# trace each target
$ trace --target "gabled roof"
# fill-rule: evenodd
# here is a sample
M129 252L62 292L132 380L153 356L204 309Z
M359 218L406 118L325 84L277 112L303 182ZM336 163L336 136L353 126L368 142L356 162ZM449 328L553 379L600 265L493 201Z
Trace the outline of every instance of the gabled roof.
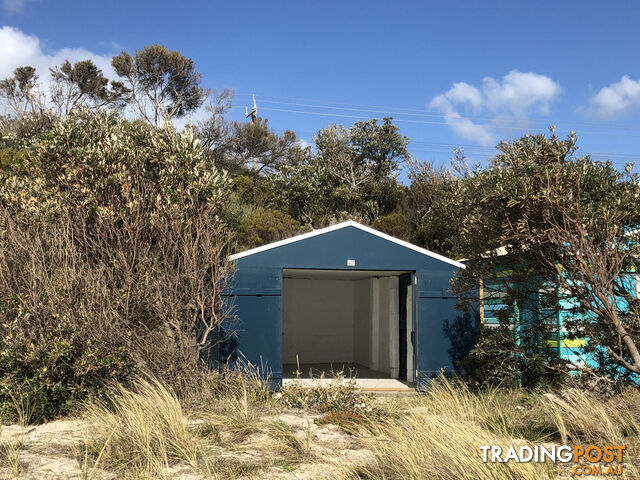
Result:
M465 268L464 264L449 258L414 245L410 243L396 238L351 220L317 230L265 245L232 255L230 259L235 260L262 252L282 246L341 229L349 227L353 227L407 248L422 254L450 264L460 268Z

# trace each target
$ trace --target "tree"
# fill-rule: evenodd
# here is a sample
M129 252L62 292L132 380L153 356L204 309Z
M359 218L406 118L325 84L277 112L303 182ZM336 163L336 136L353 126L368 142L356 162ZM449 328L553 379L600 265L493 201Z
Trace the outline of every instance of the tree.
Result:
M233 172L244 172L254 175L266 175L273 174L284 165L296 165L303 153L295 133L288 130L281 135L269 128L268 119L263 119L258 117L254 122L234 122L231 126L231 135L226 157L227 168Z
M399 128L393 124L391 117L385 117L379 125L377 119L356 122L350 129L351 144L355 154L354 159L356 164L365 169L370 171L375 178L387 178L395 174L402 163L407 161L410 157L407 147L409 139L399 133Z
M51 101L59 117L64 117L77 108L94 108L113 107L119 109L124 107L126 103L126 97L129 92L122 82L113 81L109 82L100 69L90 60L79 61L72 65L67 59L61 66L51 69L51 75L54 82L51 91Z
M363 183L370 180L370 173L365 165L359 165L355 160L355 152L352 148L351 141L351 136L349 130L342 125L334 124L318 132L314 138L319 157L323 159L324 166L328 174L332 176L336 184L345 186L350 189L355 190L359 188Z
M390 118L385 118L381 125L375 118L365 122L357 122L350 127L332 125L318 132L314 137L316 152L308 148L292 150L296 155L295 161L282 164L274 175L268 178L272 186L272 205L284 210L301 224L316 226L348 218L370 223L380 215L394 212L398 206L404 189L397 182L400 165L410 158L407 150L408 138L400 135L397 127L393 125Z
M13 75L0 81L0 96L17 117L21 117L29 113L33 114L41 112L44 108L44 99L38 84L38 76L34 67L28 66L15 68Z
M540 302L537 308L553 313L563 309L566 316L564 326L573 338L587 338L586 352L605 361L596 369L602 372L640 372L640 301L636 296L633 280L640 266L640 179L628 168L621 173L609 163L576 156L576 134L561 141L553 131L552 136L536 135L498 145L500 152L488 169L474 173L465 180L468 201L464 211L462 235L469 257L467 269L461 273L457 286L459 291L475 288L480 280L502 288L502 303L523 306L535 296ZM513 272L506 279L505 271Z
M296 166L284 166L269 180L272 186L273 196L272 202L276 207L285 211L301 224L317 226L330 211L333 215L337 212L331 212L331 193L330 188L325 181L325 177L322 167L311 152L307 151L307 158Z
M121 82L109 81L98 67L90 60L84 60L72 64L67 60L60 66L50 69L52 83L47 93L38 80L38 76L34 67L26 66L17 68L12 76L0 81L0 96L11 110L16 118L22 118L28 115L46 115L61 118L79 108L97 109L106 107L118 109L124 107L129 92Z
M408 216L415 226L412 238L413 242L426 248L456 258L463 257L466 253L461 241L461 231L460 212L465 210L467 201L466 196L469 191L466 187L465 179L471 174L466 165L466 160L461 150L455 150L450 168L434 168L431 163L413 161L409 162L409 178L411 182L408 194Z
M355 190L366 184L370 185L379 181L386 181L396 174L400 164L410 158L407 148L408 138L400 135L398 127L393 125L391 117L386 117L379 126L377 119L356 122L348 129L341 125L332 125L320 131L314 138L319 155L323 160L327 170L339 185L350 189Z
M143 119L156 126L184 116L198 108L203 104L210 92L206 89L201 87L201 75L196 69L193 60L186 57L176 51L169 51L166 47L155 44L146 47L132 56L124 51L112 59L112 65L118 76L122 78L130 91L129 100Z
M231 109L234 92L229 89L213 90L213 101L206 108L208 116L205 120L198 123L195 130L197 135L200 140L205 152L213 157L216 164L222 165L230 147L231 141L231 125L225 118L225 114Z
M382 124L378 124L378 120L358 121L348 128L341 125L332 125L320 131L314 138L317 154L312 160L316 165L315 171L319 178L319 183L326 186L330 198L325 211L355 217L371 223L378 215L393 212L397 206L399 189L396 181L400 166L410 158L407 148L408 138L401 135L397 126L393 125L391 118L384 118Z

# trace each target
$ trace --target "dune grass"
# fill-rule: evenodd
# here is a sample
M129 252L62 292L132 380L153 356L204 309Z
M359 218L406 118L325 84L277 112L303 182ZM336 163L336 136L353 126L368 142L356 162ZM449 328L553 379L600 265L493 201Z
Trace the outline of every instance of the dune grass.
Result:
M23 474L27 471L27 465L20 457L20 449L24 447L21 443L13 441L2 441L0 444L0 466L7 468L9 472L13 477L17 477L18 475Z
M346 478L357 478L395 480L452 480L456 479L483 480L511 479L516 480L565 478L568 466L563 464L509 463L484 463L479 445L497 445L506 450L510 446L550 444L585 445L627 445L624 464L625 478L640 478L636 467L639 450L639 425L640 393L635 389L607 398L583 391L570 389L555 393L529 392L522 390L489 390L482 392L470 392L464 384L442 378L433 383L426 393L408 401L406 411L398 417L378 426L374 431L374 437L364 442L374 455L374 461L367 468L349 469Z
M154 380L138 380L133 389L118 388L108 403L88 404L85 416L90 426L83 447L83 469L86 478L100 478L92 474L99 471L115 473L120 478L171 478L171 468L187 467L199 478L266 478L279 468L295 469L299 466L331 462L312 431L328 424L338 425L358 448L370 452L368 460L355 466L345 462L340 467L346 479L419 480L530 480L563 478L568 473L562 465L527 463L484 463L479 445L499 445L506 451L510 445L625 444L625 478L637 478L636 466L640 450L640 392L631 389L609 398L573 389L553 393L497 389L473 393L462 383L439 378L424 394L394 399L388 402L350 390L318 391L295 388L276 395L270 393L266 380L246 373L212 374L198 402L183 406L169 388ZM307 416L307 425L284 422L293 410ZM252 460L242 456L246 445L260 454Z
M172 392L158 381L139 379L133 390L119 387L108 403L95 403L87 405L86 416L89 426L84 446L87 457L94 459L93 469L97 468L121 472L128 471L151 474L159 472L180 461L196 467L198 459L198 443L194 435L189 429L180 402Z
M606 398L600 397L582 390L567 390L560 396L553 394L544 394L543 408L555 425L559 439L559 443L568 444L595 445L622 445L626 446L624 466L626 478L640 478L640 418L638 414L640 407L640 391L630 388L618 395Z
M506 449L512 444L517 445L525 443L519 440L497 435L474 423L446 416L432 415L425 412L416 412L391 425L386 426L369 445L375 456L375 461L371 467L364 469L362 473L365 478L376 479L382 478L389 479L486 480L539 480L553 477L551 469L544 465L529 463L483 463L478 445L499 445Z
M519 445L530 444L527 440L514 436L507 416L512 411L510 403L504 404L498 391L489 391L479 394L472 393L462 384L440 379L423 395L411 400L405 413L376 429L373 438L365 443L374 452L374 461L371 466L352 472L355 477L372 479L503 480L539 480L554 477L553 469L546 465L529 463L483 463L479 445L500 445L506 450L510 444Z

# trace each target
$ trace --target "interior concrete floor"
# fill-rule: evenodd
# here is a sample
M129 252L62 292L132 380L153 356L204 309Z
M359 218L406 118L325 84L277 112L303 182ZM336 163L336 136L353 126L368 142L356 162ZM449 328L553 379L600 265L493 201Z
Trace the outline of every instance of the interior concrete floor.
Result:
M390 378L388 374L372 370L364 366L352 363L339 363L301 364L299 368L300 374L298 378L296 372L299 367L295 364L283 364L283 385L297 384L310 387L319 386L331 386L341 381L336 377L341 370L345 376L343 382L351 378L355 379L355 384L360 390L372 392L405 393L414 392L413 388L406 381Z
M407 382L389 378L382 378L378 379L368 378L357 378L354 382L356 387L363 391L370 392L386 392L391 393L398 392L408 393L416 391ZM344 381L341 382L337 380L329 378L303 378L299 379L293 378L283 378L283 386L292 385L300 385L306 387L327 387L338 384L344 385Z

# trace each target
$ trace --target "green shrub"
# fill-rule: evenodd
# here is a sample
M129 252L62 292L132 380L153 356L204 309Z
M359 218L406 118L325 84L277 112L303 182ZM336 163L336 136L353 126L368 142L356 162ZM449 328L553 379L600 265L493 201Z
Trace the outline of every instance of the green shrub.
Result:
M540 349L536 351L518 342L510 329L506 326L501 326L497 328L487 328L483 329L476 345L465 359L458 362L465 381L473 388L480 389L491 387L518 388L534 388L558 386L568 378L561 367L563 363L553 352Z
M19 169L20 164L24 161L25 154L23 150L19 150L14 148L0 148L0 170L10 171L14 171Z
M232 185L233 191L237 193L243 202L249 203L253 200L255 192L255 188L254 181L249 177L245 175L240 175L232 179Z
M347 412L354 415L371 416L381 415L383 411L374 404L375 397L371 394L362 393L352 382L338 383L328 386L307 386L296 383L283 387L277 395L278 401L291 408L310 409L322 412Z
M408 219L400 213L392 213L378 217L372 225L373 228L398 238L407 240L410 235L410 224Z
M106 385L118 382L126 383L130 379L134 369L133 362L123 347L110 350L91 342L84 342L79 334L70 329L61 329L55 332L43 332L38 338L28 339L13 322L10 326L2 328L4 334L0 342L0 416L3 421L18 421L26 423L40 423L70 412L75 402L100 397Z
M104 383L127 380L133 369L153 375L183 397L192 387L201 385L200 353L210 345L212 332L225 317L220 296L229 271L228 233L220 218L229 190L226 176L218 170L188 128L181 134L169 126L158 128L125 119L114 113L79 111L65 117L25 146L19 170L8 175L0 168L0 349L0 402L10 405L11 396L21 395L38 422L67 412L75 402L102 393ZM6 414L15 414L8 405Z
M261 207L249 212L242 220L238 228L238 240L241 245L247 247L255 247L284 239L299 233L300 229L300 225L297 221L287 214L279 210Z

